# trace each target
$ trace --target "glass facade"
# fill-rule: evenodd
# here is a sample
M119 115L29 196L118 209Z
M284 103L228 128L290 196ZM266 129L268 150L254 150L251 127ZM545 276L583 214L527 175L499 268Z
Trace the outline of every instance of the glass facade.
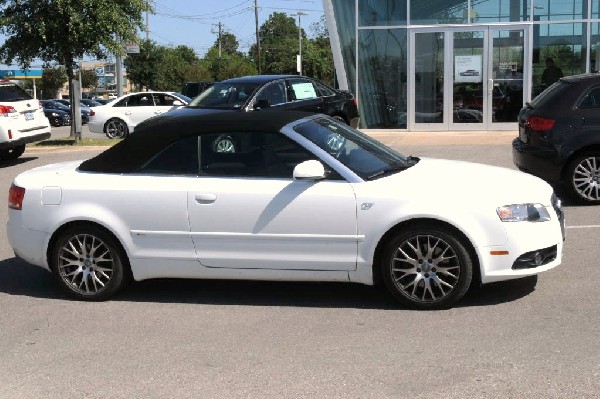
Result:
M471 127L481 129L516 128L516 115L521 106L561 76L600 71L600 0L324 0L325 9L331 9L340 50L336 67L343 68L347 81L339 83L356 94L359 101L362 128L386 128L415 130L435 126L440 129L462 129Z

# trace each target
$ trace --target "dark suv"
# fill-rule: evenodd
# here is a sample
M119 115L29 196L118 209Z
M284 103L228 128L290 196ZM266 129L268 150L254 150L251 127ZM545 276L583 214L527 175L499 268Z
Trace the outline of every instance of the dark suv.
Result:
M519 112L519 136L513 142L513 162L521 170L542 178L551 183L559 184L578 202L592 204L600 204L600 74L587 74L562 78L531 101Z

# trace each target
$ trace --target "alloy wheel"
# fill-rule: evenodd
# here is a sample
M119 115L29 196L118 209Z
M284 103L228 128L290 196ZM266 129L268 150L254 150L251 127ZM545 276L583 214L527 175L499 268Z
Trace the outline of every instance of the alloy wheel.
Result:
M578 196L587 201L600 201L600 157L596 156L589 156L581 159L575 166L572 173L572 185Z
M441 301L453 292L460 279L461 267L459 258L454 248L448 243L439 237L432 235L415 235L401 242L398 246L391 260L390 270L392 279L397 290L411 301L419 303L429 303Z
M75 293L82 295L93 295L102 292L108 285L113 277L115 270L115 262L118 261L109 246L99 238L90 234L78 234L71 237L64 242L58 252L58 260L57 267L59 275L67 287Z

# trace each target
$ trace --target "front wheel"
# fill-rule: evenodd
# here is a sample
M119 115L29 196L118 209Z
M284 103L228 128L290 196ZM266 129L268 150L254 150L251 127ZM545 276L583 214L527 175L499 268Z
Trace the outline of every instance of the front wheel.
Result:
M109 139L118 138L124 138L129 134L127 125L124 121L114 118L109 120L106 124L104 129L105 133Z
M567 175L568 179L567 188L571 196L580 203L595 204L600 204L600 154L591 152L587 152L580 155L573 159L567 168Z
M416 309L430 309L447 308L463 297L470 285L473 273L473 260L461 238L457 238L455 233L443 226L431 223L426 223L406 228L394 236L386 246L381 265L382 277L387 289L395 299L405 306Z
M51 262L52 270L60 286L70 295L78 299L94 301L107 299L124 287L128 279L128 275L126 271L127 259L122 249L112 236L100 228L93 226L79 225L67 229L59 236L53 248Z

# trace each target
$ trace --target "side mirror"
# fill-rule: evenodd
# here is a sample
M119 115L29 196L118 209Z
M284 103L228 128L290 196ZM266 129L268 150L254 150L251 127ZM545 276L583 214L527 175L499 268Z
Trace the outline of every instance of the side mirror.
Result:
M174 100L172 104L174 106L182 106L184 105L181 101L177 100Z
M269 100L264 99L260 99L259 101L258 99L254 105L254 109L259 110L257 109L267 108L271 105Z
M325 171L324 167L320 161L314 160L309 160L301 163L296 166L293 171L293 178L296 180L319 180L325 178Z

